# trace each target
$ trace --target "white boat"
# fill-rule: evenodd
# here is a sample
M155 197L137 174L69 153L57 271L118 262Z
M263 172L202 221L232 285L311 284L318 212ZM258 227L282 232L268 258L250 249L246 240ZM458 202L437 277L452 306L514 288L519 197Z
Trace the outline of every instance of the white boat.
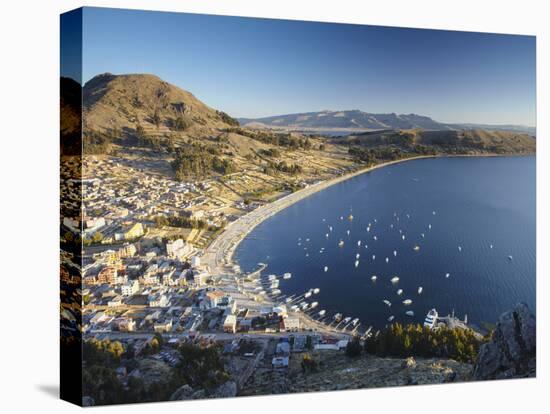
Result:
M339 247L342 247L344 245L344 241L342 240L340 240L338 244Z
M412 304L412 300L410 299L407 299L403 300L402 304L403 302L403 304L408 306L408 305Z
M460 246L458 246L459 253L460 252L462 251L462 247Z
M402 235L402 240L405 240L405 235Z
M435 217L436 213L434 210L432 213Z
M333 231L333 227L331 226L329 226L329 231L332 232Z
M318 306L318 302L312 302L311 305L311 309L313 309L317 307Z
M398 294L396 295L402 295L403 291L403 289L398 289L396 293Z
M304 294L304 298L308 298L311 297L312 293L313 292L309 291Z
M435 308L432 308L427 314L423 326L431 329L436 325L438 316L438 313Z
M355 264L356 269L359 265L359 260L356 260L355 263Z
M425 234L423 233L421 233L421 237L424 238L425 238Z
M324 272L327 272L328 270L328 266L325 266L324 268Z
M311 240L308 238L306 238L306 242L309 242Z
M333 316L333 320L336 322L340 322L342 319L343 315L340 313L338 313Z
M326 233L325 237L326 236L327 239L329 237L329 233Z
M391 302L389 300L385 299L383 301L384 305L385 303L388 307L391 306Z
M407 316L412 316L410 317L414 316L414 311L407 311L405 312Z
M276 275L272 274L268 275L268 280L271 281L275 280L277 279Z
M432 226L430 223L428 226L428 229L431 229L432 227Z
M397 255L397 251L395 249L393 252L394 257L398 256Z
M357 246L361 246L361 241L360 239L357 243Z
M375 260L376 257L373 253L372 258L372 260Z
M321 317L325 315L326 314L326 310L322 310L318 312L319 316L321 316Z
M490 248L493 249L494 245L493 247L493 244L490 244Z
M450 277L450 273L446 273L445 276L445 278L449 278Z
M419 287L418 288L418 294L422 294L423 290L423 287L421 286Z
M359 259L360 258L360 254L358 252L356 255L356 259Z
M343 319L343 323L346 324L350 322L352 318L351 317L347 317Z
M413 248L413 250L417 252L418 251L420 250L420 246L419 245L415 245Z
M343 216L340 216L340 220L343 220Z
M377 236L375 236L377 235L373 236L373 238L376 242L377 239Z
M286 303L290 303L293 299L290 297L286 298L285 301Z
M387 318L388 322L390 322L394 320L395 316L391 315L391 316Z
M371 279L373 282L377 280L377 276L376 275L372 275L374 276L371 276Z
M297 312L299 310L299 306L297 305L292 305L291 308L292 311Z
M314 288L312 292L314 293L312 294L318 294L320 292L320 288Z
M349 237L350 233L350 230L347 230L347 234Z
M277 289L275 289L271 291L272 295L277 295L281 294L281 290Z
M354 318L351 322L352 326L356 326L359 321L359 318Z
M291 278L292 276L292 274L290 273L284 273L283 275L283 279L287 280Z
M513 256L509 255L508 258L511 262L513 260Z
M370 227L371 226L367 227L367 232L370 232Z
M395 283L399 282L399 277L395 276L389 280L391 281L391 282L395 284Z
M308 308L309 304L305 302L303 302L300 306L302 310L306 310Z

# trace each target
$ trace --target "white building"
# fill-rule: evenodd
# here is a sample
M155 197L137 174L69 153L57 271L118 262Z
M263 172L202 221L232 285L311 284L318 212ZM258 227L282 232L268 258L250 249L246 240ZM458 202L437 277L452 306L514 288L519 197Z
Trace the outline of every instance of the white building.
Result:
M176 239L178 240L171 241L166 244L166 248L167 254L170 257L182 258L188 255L192 252L192 248L190 244L186 243L181 239Z
M139 284L138 280L133 280L122 285L121 287L122 295L125 296L130 296L136 294L139 290Z

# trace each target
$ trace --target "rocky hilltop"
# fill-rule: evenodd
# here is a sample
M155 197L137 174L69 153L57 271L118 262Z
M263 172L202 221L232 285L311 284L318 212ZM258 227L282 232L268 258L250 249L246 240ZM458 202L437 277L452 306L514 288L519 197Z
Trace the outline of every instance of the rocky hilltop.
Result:
M235 123L222 112L214 110L199 100L192 94L161 79L155 75L145 74L134 74L116 75L105 73L94 77L85 84L83 90L83 110L85 126L98 131L109 131L115 128L123 132L131 133L136 131L139 124L149 135L161 135L172 130L186 130L192 134L205 134L219 128L226 128ZM179 119L183 124L178 126Z
M497 324L491 340L481 347L472 375L474 380L499 379L529 377L536 377L536 320L526 304L520 303L512 310L501 315Z

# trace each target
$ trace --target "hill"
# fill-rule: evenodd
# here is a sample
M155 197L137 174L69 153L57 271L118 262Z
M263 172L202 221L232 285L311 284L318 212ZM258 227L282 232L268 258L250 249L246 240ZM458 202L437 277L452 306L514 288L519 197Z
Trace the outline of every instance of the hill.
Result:
M80 153L81 141L81 132L82 89L79 83L70 78L60 77L60 146L62 155L76 155Z
M332 111L326 111L291 114L254 119L244 118L238 118L239 122L244 126L251 126L268 128L323 129L335 128L344 129L366 129L370 130L391 129L409 129L413 128L434 129L446 129L445 125L437 122L428 117L414 114L403 114L399 115L395 113L383 114L368 113L358 110Z
M519 125L497 125L466 123L458 123L450 124L438 122L427 116L412 114L403 114L389 113L385 114L369 113L358 110L335 111L325 110L325 111L290 114L258 118L238 118L242 125L256 128L273 129L300 130L312 132L319 131L331 131L345 133L372 130L397 129L410 129L419 128L427 130L447 130L478 129L524 133L535 136L536 128Z
M168 83L156 76L147 74L138 74L116 75L106 73L94 77L85 84L83 90L83 105L84 127L102 132L106 132L117 129L124 134L136 134L139 126L149 135L158 136L165 134L173 130L184 131L190 134L207 134L216 129L236 125L235 121L222 112L214 110L203 103L189 92Z
M502 131L492 131L476 129L470 130L447 130L437 131L415 129L411 130L390 130L360 133L332 139L336 143L342 143L370 150L377 150L391 148L397 148L405 152L416 152L430 154L531 154L536 152L536 141L532 136L522 133Z

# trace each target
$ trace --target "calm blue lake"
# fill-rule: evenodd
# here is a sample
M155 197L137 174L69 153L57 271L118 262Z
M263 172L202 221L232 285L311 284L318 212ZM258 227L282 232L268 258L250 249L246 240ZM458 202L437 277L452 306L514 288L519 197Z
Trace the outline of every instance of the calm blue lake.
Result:
M446 315L454 310L461 319L466 313L470 323L480 326L485 322L494 323L502 313L519 301L526 302L535 313L536 263L535 156L519 157L441 158L409 161L370 172L345 181L298 202L262 223L245 238L236 251L235 259L245 271L255 270L259 261L269 264L266 273L280 274L291 271L293 278L280 281L280 288L285 295L299 295L312 288L320 288L320 293L308 299L320 302L317 311L325 308L327 321L337 312L360 319L363 327L383 328L392 314L400 322L422 322L428 310L435 307L440 314ZM397 284L389 281L394 276L400 277ZM384 298L392 303L391 308L383 303ZM402 304L405 299L413 300L410 305ZM405 315L405 311L414 311L414 316ZM371 279L372 275L378 276L374 283Z

